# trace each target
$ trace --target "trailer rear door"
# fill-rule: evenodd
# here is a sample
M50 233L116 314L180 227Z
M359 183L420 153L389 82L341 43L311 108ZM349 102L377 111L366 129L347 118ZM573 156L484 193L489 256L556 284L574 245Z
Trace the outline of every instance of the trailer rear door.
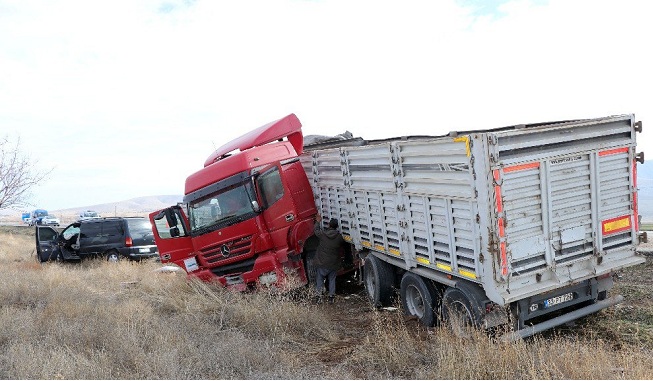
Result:
M552 270L559 281L570 281L589 271L600 272L641 260L635 257L634 248L638 242L635 166L635 134L632 115L594 120L562 123L558 125L529 127L490 134L489 139L493 144L495 162L493 169L496 220L500 260L496 275L497 280L506 280L536 273L544 274L546 269Z

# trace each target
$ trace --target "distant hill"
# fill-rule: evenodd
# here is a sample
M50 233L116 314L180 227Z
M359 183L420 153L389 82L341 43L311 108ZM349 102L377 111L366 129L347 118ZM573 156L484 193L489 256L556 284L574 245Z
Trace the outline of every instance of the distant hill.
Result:
M182 201L183 195L159 195L157 196L145 196L121 201L63 209L53 210L49 210L49 213L61 219L62 226L78 219L79 213L86 210L92 210L98 213L103 217L122 216L146 216L150 213L176 204ZM0 211L0 222L9 223L20 223L21 212L11 209L4 209Z
M183 196L179 195L161 195L157 196L144 196L122 201L64 209L56 210L52 210L51 213L57 215L76 215L85 210L92 210L97 212L103 216L108 216L145 215L157 210L162 209L182 201Z

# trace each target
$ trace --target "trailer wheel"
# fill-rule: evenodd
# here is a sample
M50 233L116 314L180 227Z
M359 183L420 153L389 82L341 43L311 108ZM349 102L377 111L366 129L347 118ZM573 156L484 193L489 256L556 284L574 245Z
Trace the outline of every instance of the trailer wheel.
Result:
M403 310L406 315L416 316L422 324L428 327L436 325L437 319L435 309L437 302L437 292L435 288L431 283L426 281L421 276L408 272L404 274L401 283L401 297Z
M444 293L442 303L442 318L452 330L455 335L461 337L468 336L468 330L480 327L482 318L478 307L474 301L474 297L469 295L463 288L448 287Z
M370 302L376 307L386 306L391 303L394 274L391 266L385 262L370 254L365 258L364 273L364 280L365 286Z

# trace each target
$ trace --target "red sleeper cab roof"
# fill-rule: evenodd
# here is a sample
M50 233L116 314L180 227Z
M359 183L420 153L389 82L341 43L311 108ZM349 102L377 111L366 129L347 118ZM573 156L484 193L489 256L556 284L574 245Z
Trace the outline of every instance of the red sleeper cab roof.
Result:
M285 117L267 124L249 132L242 136L220 147L205 160L204 167L208 166L224 158L229 153L237 149L243 151L249 149L282 139L286 136L294 148L298 156L302 154L303 150L303 136L301 130L302 125L298 118L293 113Z

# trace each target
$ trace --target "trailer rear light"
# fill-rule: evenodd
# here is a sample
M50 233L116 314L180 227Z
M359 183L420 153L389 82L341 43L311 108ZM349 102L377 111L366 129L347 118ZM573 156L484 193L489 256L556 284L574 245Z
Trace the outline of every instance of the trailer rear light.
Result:
M125 245L126 247L130 247L133 246L133 241L131 237L126 237L125 241Z
M270 285L277 282L277 275L275 271L271 272L265 273L260 276L259 277L259 281L261 285Z

